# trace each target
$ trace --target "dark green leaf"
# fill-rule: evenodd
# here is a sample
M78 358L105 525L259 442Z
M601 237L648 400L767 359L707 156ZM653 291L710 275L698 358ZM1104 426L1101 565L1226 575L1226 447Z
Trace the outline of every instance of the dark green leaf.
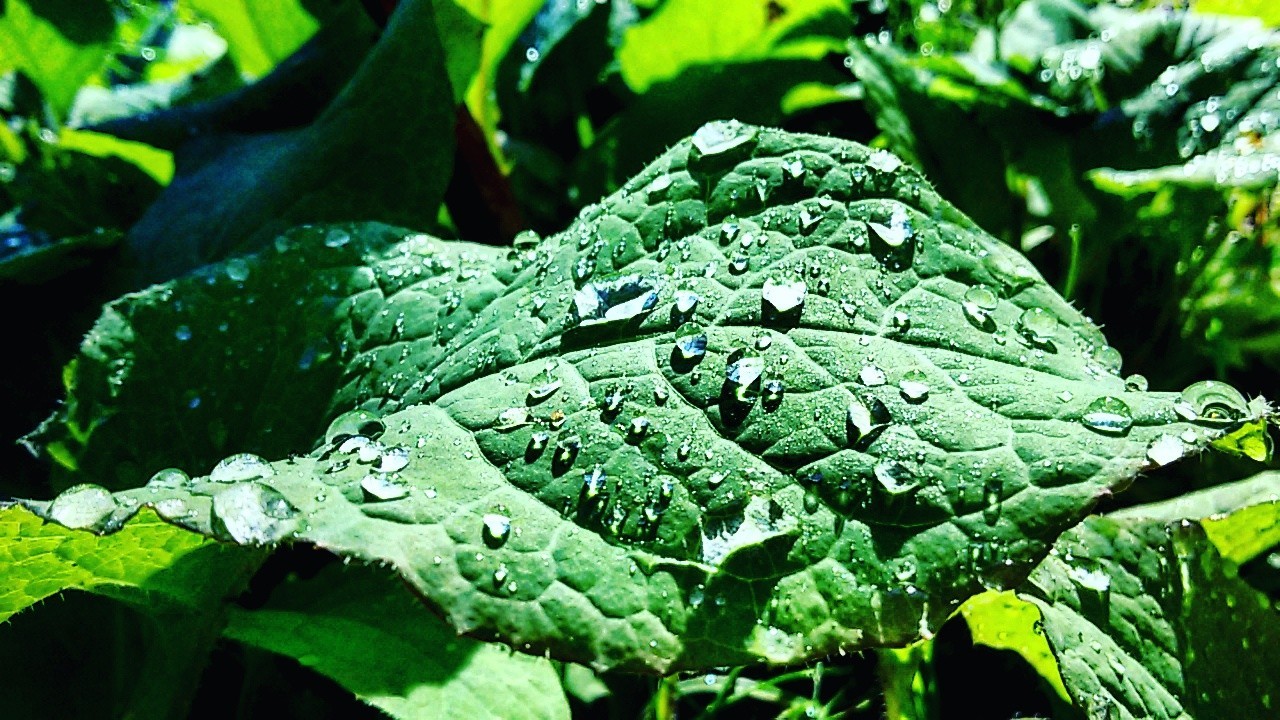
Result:
M534 245L523 239L505 264L495 250L360 227L305 232L256 260L238 260L117 303L87 340L67 410L48 424L52 444L89 472L191 410L179 393L153 403L150 377L175 373L183 341L211 337L186 376L198 396L226 403L203 420L254 441L269 430L307 456L272 463L235 455L192 484L124 492L141 503L177 497L197 510L179 521L199 532L250 544L292 539L394 567L460 630L604 667L666 671L754 661L793 662L845 648L905 643L941 624L955 604L986 587L1016 583L1098 498L1125 487L1137 473L1197 451L1234 425L1267 411L1217 386L1187 396L1125 389L1116 355L1098 329L1052 291L1024 259L971 224L895 156L851 143L730 123L712 123L680 143L564 232ZM329 370L299 372L296 350L310 336L332 347ZM322 435L317 423L361 406L381 419L346 417ZM163 449L142 452L134 478L158 468Z

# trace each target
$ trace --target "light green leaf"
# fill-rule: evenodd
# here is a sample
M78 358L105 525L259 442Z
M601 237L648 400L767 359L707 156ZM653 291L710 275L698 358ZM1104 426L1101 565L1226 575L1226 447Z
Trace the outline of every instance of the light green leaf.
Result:
M317 20L307 11L299 0L179 0L179 7L208 20L227 42L228 50L242 76L250 80L264 76L277 64L298 49L318 28Z
M109 4L104 0L6 0L0 7L0 75L12 70L20 71L33 81L56 111L64 115L69 109L77 91L86 80L99 71L106 59L115 31L115 23Z
M1236 563L1224 557L1211 539L1206 522L1185 497L1162 505L1132 508L1116 515L1091 518L1061 538L1048 559L1031 575L1025 596L1043 612L1046 635L1057 656L1064 683L1078 706L1091 717L1127 718L1218 718L1226 709L1241 717L1266 717L1275 713L1275 668L1280 667L1280 621L1269 599L1236 576ZM1228 499L1242 501L1251 521L1275 526L1280 514L1280 474L1269 473L1235 484L1211 490L1194 497L1211 508Z
M286 581L261 609L232 611L224 636L263 649L289 656L338 682L360 699L399 719L451 717L550 720L569 717L569 708L554 668L548 660L513 652L507 648L462 637L423 607L402 583L371 568L332 566L311 579Z
M318 228L284 239L273 254L235 261L116 303L85 342L66 411L49 420L44 438L74 448L80 468L103 468L153 433L189 423L307 454L277 463L237 455L188 485L130 490L120 495L144 503L175 497L199 509L179 521L201 533L250 544L290 539L395 568L459 630L598 666L662 672L757 661L793 663L844 648L904 644L940 626L955 605L986 587L1016 584L1097 498L1123 488L1140 472L1193 453L1258 410L1243 405L1186 406L1179 394L1127 391L1116 355L1097 328L1049 288L1025 260L961 216L898 158L857 144L730 123L707 124L557 235L506 252L375 227ZM158 398L160 374L181 375L201 400L218 398L219 409L197 421L181 392ZM183 449L151 445L136 456L133 480L181 458ZM332 350L327 370L300 374L296 351L306 337ZM192 471L204 471L217 458L196 434ZM358 407L382 417L346 417L324 434L318 424ZM249 330L283 321L270 341ZM208 353L182 345L206 336Z
M847 32L848 5L830 0L789 0L765 4L752 0L730 0L718 3L714 12L708 12L704 4L690 0L668 0L649 17L626 30L617 53L618 64L624 80L636 93L642 93L656 83L672 79L689 66L726 63L760 59L764 57L817 59L829 52L840 52L843 41L842 32ZM830 35L796 31L810 25L829 25Z
M244 579L245 570L255 566L261 553L220 543L173 526L146 508L112 534L101 536L49 522L18 506L0 507L0 557L4 558L0 576L0 621L44 599L67 590L83 590L149 608L198 609L217 599Z

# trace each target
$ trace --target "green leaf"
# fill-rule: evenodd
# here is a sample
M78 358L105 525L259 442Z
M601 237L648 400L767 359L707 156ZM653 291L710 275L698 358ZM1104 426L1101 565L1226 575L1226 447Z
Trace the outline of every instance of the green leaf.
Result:
M85 341L66 410L48 422L44 436L73 450L82 472L107 472L134 446L135 480L158 467L166 448L141 442L186 421L308 454L272 463L237 455L188 485L157 484L121 494L143 504L176 497L198 511L177 521L201 533L252 545L289 539L393 567L459 630L600 667L664 672L756 661L793 663L844 648L904 644L941 625L954 605L987 587L1016 584L1098 498L1127 486L1138 473L1197 451L1258 411L1217 385L1187 395L1126 390L1116 355L1098 329L1048 287L1027 261L961 216L897 157L847 142L726 122L709 124L662 156L614 195L585 210L567 231L534 244L524 237L505 263L501 251L375 227L313 229L285 239L273 254L239 260L117 302ZM309 336L332 348L330 369L305 379L294 351ZM222 397L220 409L198 421L181 419L191 403L160 375L183 377L200 399ZM207 352L182 347L197 337L210 337ZM382 417L336 416L361 407Z
M299 0L179 0L179 7L209 21L220 36L227 41L228 50L242 76L248 79L258 79L299 48L316 30L319 24Z
M1036 606L1020 598L1012 591L985 592L967 600L959 609L970 631L974 643L997 649L1015 651L1053 688L1064 701L1069 700L1056 659L1041 629L1042 615Z
M616 54L622 76L632 90L641 94L656 83L673 79L690 66L747 61L766 57L816 60L829 52L840 52L848 22L848 5L830 0L789 0L766 5L752 0L731 0L717 4L715 13L709 12L704 4L690 0L669 0L643 21L627 29ZM832 31L827 36L812 32L811 24Z
M130 232L127 247L139 266L133 279L142 283L167 279L243 250L261 248L285 228L308 222L374 219L414 226L433 226L452 166L454 114L452 96L430 0L401 3L382 36L344 88L314 121L300 128L248 134L230 131L197 136L185 149L194 155ZM322 38L325 43L338 44L337 54L367 36L367 19L351 15ZM173 237L186 238L176 245Z
M1212 539L1201 511L1194 513L1193 499L1214 508L1228 499L1245 503L1228 513L1232 516L1246 512L1257 530L1280 522L1280 474L1269 473L1161 505L1136 507L1115 515L1091 518L1059 540L1049 558L1031 575L1025 596L1043 612L1045 633L1057 656L1064 683L1078 706L1092 717L1137 718L1220 718L1225 707L1242 717L1263 717L1274 714L1274 673L1280 665L1280 622L1269 599L1236 576L1237 563L1225 558Z
M144 509L114 533L103 536L50 523L19 506L0 507L0 554L4 559L0 597L0 621L44 599L67 590L82 590L124 601L143 608L194 609L205 607L211 598L218 600L242 578L245 570L255 565L260 553L230 546L196 535L165 522L150 509Z
M70 108L76 93L85 81L99 71L106 60L115 31L115 23L110 6L105 0L6 0L0 7L0 75L17 69L33 81L46 99L58 113L65 114Z
M552 719L569 717L569 708L551 662L462 637L424 608L402 583L370 568L330 566L312 579L286 581L261 609L232 611L225 635L242 643L289 656L337 681L359 698L395 718L455 717Z

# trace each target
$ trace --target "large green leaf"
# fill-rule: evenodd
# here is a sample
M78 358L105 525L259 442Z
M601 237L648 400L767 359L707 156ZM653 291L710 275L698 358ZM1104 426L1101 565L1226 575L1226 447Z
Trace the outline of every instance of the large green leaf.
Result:
M144 510L113 534L101 536L47 522L19 506L0 507L0 555L4 560L0 612L0 622L30 606L65 590L83 590L128 602L140 607L197 610L217 601L244 579L245 570L256 566L260 553L227 545L184 531L161 519L150 509ZM77 500L74 492L50 512L64 520L74 511L92 502L86 495ZM109 502L109 497L89 490L99 502Z
M1223 385L1197 386L1183 396L1128 388L1101 332L1048 287L1028 263L952 208L895 156L854 144L727 122L702 127L561 233L535 244L523 237L506 263L495 250L362 226L304 231L258 259L243 259L115 303L85 343L67 410L49 421L44 436L88 477L119 467L121 448L138 447L132 479L184 457L183 450L139 442L172 429L192 403L181 390L159 398L159 377L181 375L198 398L224 398L205 422L253 439L287 427L273 453L314 451L276 463L235 455L190 484L166 480L119 495L138 502L182 503L175 520L202 533L249 544L296 540L393 567L460 630L604 667L666 671L753 661L792 662L844 648L904 643L936 628L959 602L986 587L1015 584L1098 498L1127 486L1137 473L1197 451L1240 420L1267 412ZM304 337L331 350L331 369L295 385ZM184 456L195 471L215 459L206 445ZM358 407L381 418L342 416L322 435L317 424ZM209 337L205 351L182 349L197 337ZM280 323L270 340L250 329Z
M1221 512L1227 516L1244 515L1255 531L1280 523L1280 474L1266 473L1247 480L1157 506L1139 506L1114 515L1092 518L1063 537L1043 564L1029 577L1029 599L1043 612L1044 632L1058 659L1064 683L1076 703L1095 718L1217 718L1226 713L1242 717L1274 716L1276 703L1274 679L1280 667L1280 620L1270 600L1237 576L1237 564L1225 558L1234 548L1220 544L1209 530L1208 512Z
M228 50L242 76L253 79L263 76L277 64L298 49L317 29L316 19L305 8L306 3L296 0L180 0L179 7L208 20L214 28L227 42Z
M505 648L457 636L454 630L424 609L403 584L374 569L334 565L309 580L293 580L278 588L264 608L232 611L225 635L234 640L290 656L337 681L358 697L396 718L458 717L545 720L569 717L569 708L554 668L548 660L511 652Z

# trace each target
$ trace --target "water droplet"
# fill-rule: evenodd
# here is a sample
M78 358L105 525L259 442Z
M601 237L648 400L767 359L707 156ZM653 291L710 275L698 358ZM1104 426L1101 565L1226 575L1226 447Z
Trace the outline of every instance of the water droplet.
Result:
M695 310L700 299L699 295L689 290L676 291L675 298L675 310L681 315L687 316Z
M647 418L641 416L631 420L627 430L627 437L628 441L634 444L639 442L645 438L649 432L651 423Z
M726 367L726 380L733 389L735 397L740 401L746 401L752 399L758 395L761 378L765 370L765 361L758 351L748 348L737 351L736 356Z
M293 523L286 522L296 517L298 511L279 491L256 482L247 482L231 486L215 495L212 502L212 516L215 530L242 544L263 544L277 541L287 536L293 529Z
M527 403L532 404L540 403L553 395L562 387L562 383L554 374L553 368L549 365L532 378L530 388L527 394Z
M894 329L900 332L904 332L909 329L911 322L910 316L906 313L902 311L897 311L892 314L891 321Z
M387 473L398 472L408 466L410 462L410 451L404 447L392 447L384 450L380 455L376 469L380 472Z
M849 445L856 445L870 437L873 432L887 425L890 419L887 409L879 399L872 397L865 400L856 396L846 409L846 428Z
M527 453L535 457L541 454L546 448L550 439L550 434L544 431L536 431L530 435Z
M869 387L880 386L886 384L887 380L885 373L881 369L874 365L869 364L863 366L859 372L859 379L862 384Z
M907 372L899 382L898 387L904 399L914 403L922 402L927 399L930 389L927 380L927 376L923 371L915 369Z
M686 438L677 449L677 459L682 462L687 461L691 453L692 449L691 440Z
M49 505L48 514L50 519L69 528L96 531L102 531L108 528L112 517L118 507L117 501L111 492L105 488L94 484L80 484L63 491Z
M366 502L375 502L396 500L406 497L409 493L409 486L402 481L394 480L383 474L370 474L363 478L360 484Z
M1160 435L1149 444L1146 454L1148 458L1158 466L1164 466L1180 459L1186 454L1187 449L1182 440L1178 437L1170 435Z
M868 157L866 162L867 166L882 172L891 173L899 169L902 165L902 161L894 154L884 150L874 150Z
M1042 308L1029 308L1022 313L1018 322L1018 330L1031 344L1042 347L1051 345L1052 341L1058 330L1058 322L1054 316Z
M1127 391L1144 392L1148 390L1149 384L1147 379L1142 374L1132 374L1123 379Z
M891 215L887 223L868 222L868 226L875 236L891 248L897 248L902 246L914 235L909 215L902 208L896 208Z
M191 328L185 324L177 326L174 334L176 339L181 342L185 342L191 339L193 335Z
M583 326L630 320L650 312L657 303L659 292L655 282L636 275L629 275L609 281L587 283L575 293L574 298L572 323Z
M521 427L531 424L531 413L526 407L512 407L505 410L500 413L494 426L495 430L502 432L510 432Z
M354 436L360 436L376 439L385 431L385 427L377 414L367 410L352 410L344 413L335 418L329 425L325 433L326 443L330 445Z
M704 156L720 154L741 147L754 140L757 134L756 128L745 125L737 121L714 121L703 125L695 132L692 138L692 145Z
M583 474L583 486L586 498L591 499L596 497L604 490L607 480L607 476L601 465L597 464L591 471Z
M730 258L728 267L731 274L738 275L744 274L749 268L749 259L746 255L740 254L736 254Z
M766 311L775 315L786 315L800 311L806 298L808 289L806 284L802 281L779 281L771 278L765 280L762 290L762 298Z
M659 406L665 405L669 398L669 391L665 385L655 382L653 390L654 403Z
M1238 390L1228 384L1216 381L1200 381L1181 391L1181 403L1185 404L1181 415L1190 409L1195 421L1216 426L1224 426L1232 424L1248 416L1250 412L1247 402Z
M485 513L482 518L483 529L482 533L484 541L489 548L499 548L507 542L511 533L511 519L505 515L497 513Z
M718 487L726 478L726 473L722 472L713 472L708 478L707 482L709 487Z
M698 361L705 355L708 341L707 335L701 326L694 323L685 323L677 329L675 336L675 348L680 358L686 361Z
M248 262L242 258L234 258L227 261L224 266L224 272L229 279L235 282L243 282L249 278L251 269Z
M877 464L873 470L874 476L883 489L892 496L898 496L915 491L919 486L909 469L901 463L890 460L886 460Z
M1093 401L1086 407L1081 419L1084 426L1101 433L1113 435L1122 435L1127 433L1133 424L1132 414L1128 405L1118 398L1110 396L1104 396Z
M346 245L351 241L351 236L347 231L339 229L332 229L326 235L324 241L325 246L331 248L338 248Z
M973 325L982 329L994 329L994 324L990 315L998 308L998 297L989 287L978 285L968 289L964 295L962 305L965 316Z
M984 484L984 498L983 519L989 525L995 525L999 519L1003 488L1003 482L997 477L990 477Z
M247 453L240 453L228 457L219 462L210 473L209 478L212 482L232 483L274 476L276 472L267 461L258 455Z
M784 392L784 385L781 380L775 378L765 382L763 386L762 405L767 410L774 410L779 406L782 400Z
M555 460L556 464L565 467L571 466L574 462L581 448L581 438L575 435L561 440L557 443Z
M175 489L184 487L190 483L190 476L184 471L177 468L165 468L153 474L146 484L147 488L158 489Z

